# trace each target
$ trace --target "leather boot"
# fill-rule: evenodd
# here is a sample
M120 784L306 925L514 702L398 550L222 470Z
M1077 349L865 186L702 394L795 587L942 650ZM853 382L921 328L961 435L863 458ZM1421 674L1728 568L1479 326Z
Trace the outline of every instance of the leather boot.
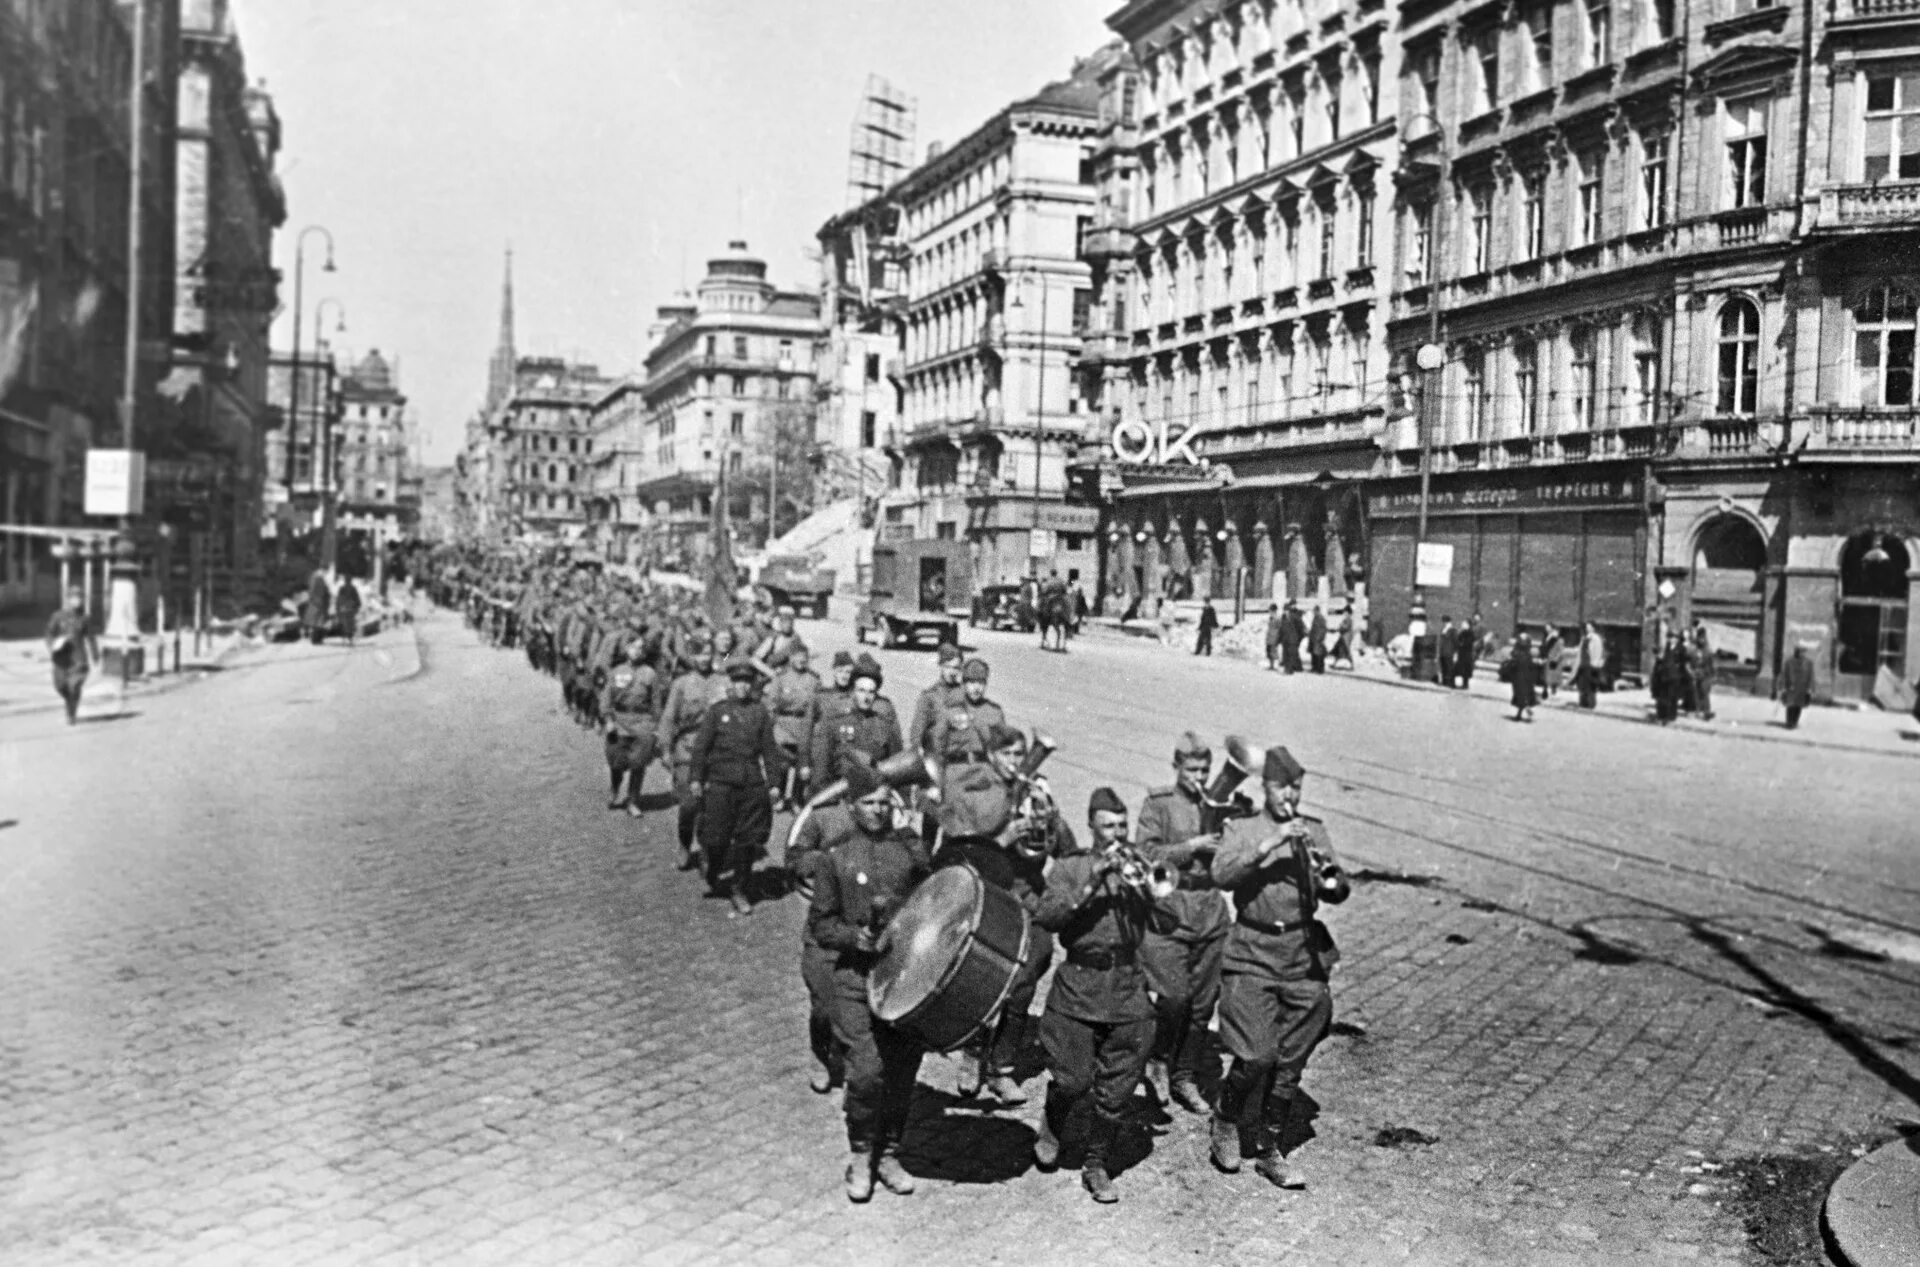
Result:
M874 1176L882 1186L892 1193L903 1196L910 1195L915 1191L915 1182L897 1158L894 1145L889 1143L877 1150L875 1155Z
M1191 1113L1202 1114L1209 1112L1210 1107L1202 1090L1196 1080L1189 1074L1176 1074L1170 1084L1170 1098Z
M865 1142L852 1144L845 1173L845 1188L848 1199L855 1203L865 1203L872 1198L874 1186L874 1163L870 1145Z
M1215 1167L1227 1174L1239 1173L1241 1166L1240 1128L1238 1124L1216 1111L1210 1119L1210 1157Z
M1112 1204L1120 1199L1107 1168L1106 1156L1113 1144L1118 1125L1099 1113L1090 1127L1087 1153L1082 1170L1082 1185L1096 1203Z

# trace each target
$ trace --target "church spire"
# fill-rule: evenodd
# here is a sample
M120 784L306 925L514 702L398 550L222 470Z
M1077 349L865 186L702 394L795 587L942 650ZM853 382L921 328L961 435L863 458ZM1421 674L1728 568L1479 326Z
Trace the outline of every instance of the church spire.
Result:
M510 243L506 248L500 324L497 343L490 366L488 392L489 407L495 407L509 396L513 389L516 355L514 337L514 309L512 269L513 253Z

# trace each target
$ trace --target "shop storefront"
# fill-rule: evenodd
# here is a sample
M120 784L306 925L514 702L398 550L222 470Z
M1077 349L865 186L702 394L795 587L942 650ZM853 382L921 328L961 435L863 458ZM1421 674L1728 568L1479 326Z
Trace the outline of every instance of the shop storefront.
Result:
M1425 590L1427 617L1436 624L1448 615L1461 622L1478 614L1484 626L1503 642L1522 627L1537 636L1550 625L1571 639L1586 621L1595 623L1607 640L1613 664L1622 669L1640 670L1648 602L1649 514L1645 463L1594 463L1577 468L1520 469L1448 474L1432 478L1426 541L1453 547L1450 584ZM1417 479L1397 479L1370 483L1365 496L1371 605L1370 637L1380 643L1408 628L1420 497Z

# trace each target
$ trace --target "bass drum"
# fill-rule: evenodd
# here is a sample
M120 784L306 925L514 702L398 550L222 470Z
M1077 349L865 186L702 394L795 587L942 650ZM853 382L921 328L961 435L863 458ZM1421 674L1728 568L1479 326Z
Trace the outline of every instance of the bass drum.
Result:
M1028 913L1010 893L984 881L970 866L958 865L937 869L915 889L889 925L887 947L870 972L868 988L872 1012L938 1053L959 1049L994 1022L1032 951Z

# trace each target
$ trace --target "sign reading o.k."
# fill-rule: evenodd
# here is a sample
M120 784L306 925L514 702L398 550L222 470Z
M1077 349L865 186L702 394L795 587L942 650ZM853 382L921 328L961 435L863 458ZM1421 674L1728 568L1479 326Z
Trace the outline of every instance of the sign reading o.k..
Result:
M1201 428L1197 424L1175 438L1171 433L1167 424L1163 423L1156 429L1139 420L1123 420L1115 425L1110 441L1110 448L1117 459L1128 464L1171 464L1179 460L1195 466L1204 465L1189 443Z

